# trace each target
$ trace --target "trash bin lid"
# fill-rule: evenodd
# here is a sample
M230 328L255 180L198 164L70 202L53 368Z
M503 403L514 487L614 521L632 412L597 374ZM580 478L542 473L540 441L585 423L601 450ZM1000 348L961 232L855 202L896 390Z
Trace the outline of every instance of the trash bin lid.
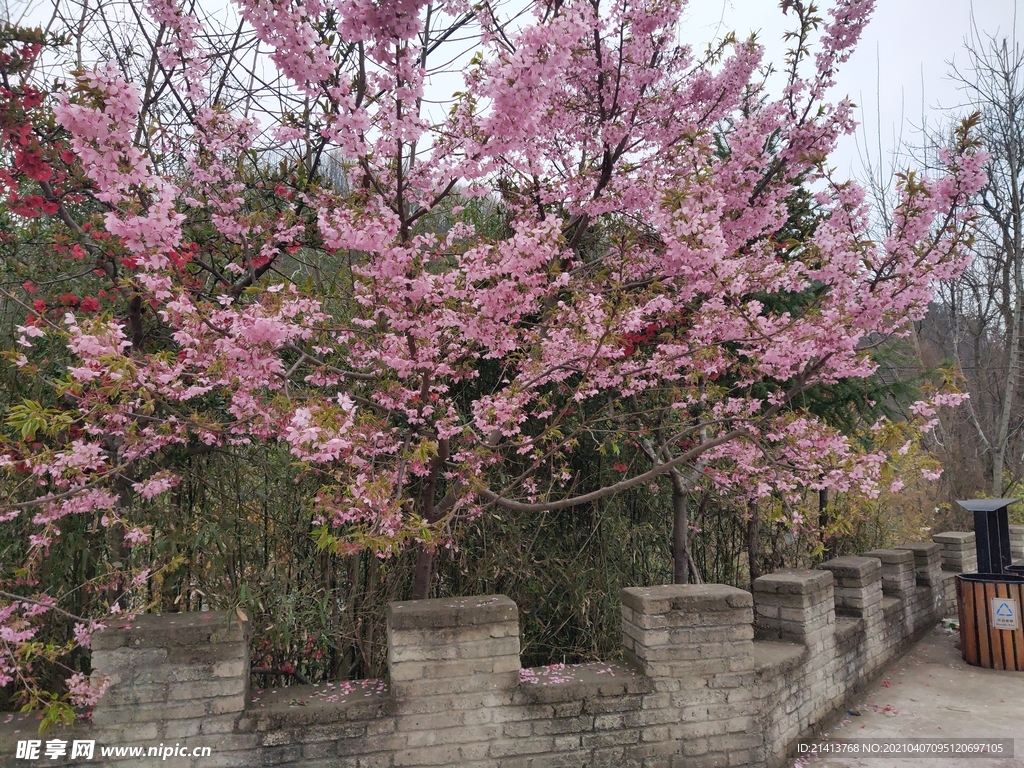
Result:
M1002 499L982 499L958 500L957 504L969 511L980 511L984 512L997 510L1008 506L1019 501L1019 498L1004 498Z

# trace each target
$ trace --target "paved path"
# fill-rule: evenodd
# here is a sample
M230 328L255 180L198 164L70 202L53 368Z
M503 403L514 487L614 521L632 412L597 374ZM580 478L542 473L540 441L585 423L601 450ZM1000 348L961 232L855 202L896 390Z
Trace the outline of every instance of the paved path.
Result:
M939 627L926 636L906 655L893 664L865 693L836 727L829 732L829 739L897 739L1015 738L1014 758L921 757L917 758L855 757L824 757L796 759L795 768L952 768L1024 768L1024 672L1002 672L969 666L962 659L957 647L959 635Z

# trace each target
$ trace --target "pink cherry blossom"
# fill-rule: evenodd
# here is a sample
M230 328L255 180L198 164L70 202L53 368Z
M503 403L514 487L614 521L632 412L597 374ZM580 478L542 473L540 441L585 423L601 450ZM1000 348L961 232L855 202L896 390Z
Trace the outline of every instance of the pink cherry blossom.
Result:
M424 1L236 0L236 10L267 56L259 66L305 109L255 119L248 106L208 93L204 23L173 0L148 0L145 10L166 32L157 56L186 116L144 146L137 139L145 93L111 62L69 77L52 109L77 175L63 182L104 209L81 223L52 199L39 200L69 218L115 303L69 306L60 322L43 302L17 326L16 376L39 369L50 345L66 348L66 372L43 380L49 397L45 442L14 437L0 448L0 471L19 495L0 507L0 523L24 526L31 574L60 541L63 519L91 514L130 547L161 535L159 511L180 478L166 467L180 447L283 446L319 484L314 513L333 552L391 554L408 545L452 544L453 523L495 504L513 512L578 504L570 461L577 446L609 434L637 446L649 437L644 415L657 410L673 436L647 467L625 464L598 496L645 485L676 468L739 498L794 500L815 489L879 494L886 451L868 449L799 406L802 392L875 373L871 347L883 338L904 335L926 311L936 285L965 266L970 197L984 181L983 159L968 140L944 157L945 172L903 181L889 236L869 238L870 211L863 188L830 176L825 157L854 128L852 103L829 91L874 8L871 0L835 0L797 53L802 58L776 94L758 76L765 52L754 40L738 41L705 58L675 40L686 3L673 0L595 5L579 0L536 6L515 26L502 24L487 6L474 6L475 52L459 94L440 118L428 115L430 45ZM29 603L0 601L0 638L13 648L31 642L37 630ZM910 408L916 434L934 427L939 408L957 405L964 396L940 391ZM797 194L813 188L814 233L793 240L787 233ZM336 179L289 152L292 141L338 160ZM67 682L75 700L90 701L101 687L78 676ZM148 567L116 575L118 588L140 589ZM19 669L19 658L0 649L0 686ZM467 2L430 5L431 13L466 14ZM286 170L266 183L252 179L280 162ZM360 52L357 68L341 63L343 50Z

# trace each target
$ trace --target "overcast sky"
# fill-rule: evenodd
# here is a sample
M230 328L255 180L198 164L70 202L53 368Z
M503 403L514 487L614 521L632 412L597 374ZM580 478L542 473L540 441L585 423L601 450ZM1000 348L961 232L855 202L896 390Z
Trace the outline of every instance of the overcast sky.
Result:
M858 118L863 124L857 136L845 139L830 163L843 175L864 176L862 157L867 147L876 163L880 147L886 163L890 163L900 140L914 145L923 120L933 129L963 101L949 75L951 59L964 63L963 44L970 31L972 13L979 34L1013 38L1017 0L876 0L876 11L857 50L838 75L835 99L847 94L859 105ZM754 30L766 48L766 59L780 62L787 46L781 39L793 20L781 13L778 0L690 0L681 32L685 40L699 49L732 29L742 38ZM33 4L33 15L49 15L48 0L0 0L0 6ZM448 76L443 89L446 93L461 88L460 78ZM226 0L205 0L204 6L226 5ZM828 8L832 0L816 0L821 7ZM503 5L515 6L522 0L508 0Z
M979 33L1013 38L1017 1L1011 0L876 0L876 11L857 50L838 75L837 96L847 94L860 106L858 117L863 124L856 140L845 140L831 164L844 174L863 175L860 158L866 139L873 155L877 157L880 124L882 151L888 163L902 131L904 141L914 144L923 116L931 128L939 126L946 111L953 110L963 101L949 75L951 61L964 62L963 46L970 29L972 11ZM723 31L733 30L742 36L756 30L769 58L778 61L787 46L780 41L788 26L776 0L690 0L684 35L692 42L705 42ZM819 6L828 7L828 0L819 0Z

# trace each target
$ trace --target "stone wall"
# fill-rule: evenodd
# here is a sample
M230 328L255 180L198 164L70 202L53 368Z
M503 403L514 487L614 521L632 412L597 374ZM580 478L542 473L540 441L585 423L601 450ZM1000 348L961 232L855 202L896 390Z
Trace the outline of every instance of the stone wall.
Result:
M1009 528L1011 547L1011 559L1014 564L1024 565L1024 525L1011 525Z
M95 709L92 727L74 729L101 744L179 745L190 750L210 746L211 757L160 759L165 767L298 766L305 768L384 768L440 766L523 768L623 766L679 768L732 767L769 768L782 764L799 739L812 737L870 677L953 607L947 594L953 568L971 568L974 534L937 534L935 541L830 560L817 569L780 571L756 579L751 592L720 585L661 586L625 589L622 594L623 662L520 668L518 611L514 603L503 595L392 603L387 611L389 681L361 681L248 691L248 626L238 614L207 613L148 616L97 633L92 651L95 671L112 677L112 689ZM145 763L93 759L80 765ZM49 765L77 764L49 759Z
M960 573L976 573L978 569L978 559L976 547L976 533L954 532L947 532L933 536L933 540L941 546L941 560L942 580L945 603L948 610L955 609L955 574Z
M247 702L249 643L248 625L237 616L206 612L166 615L144 615L96 634L92 642L94 674L108 676L112 686L93 713L92 722L112 744L142 741L167 743L197 735L233 733Z

